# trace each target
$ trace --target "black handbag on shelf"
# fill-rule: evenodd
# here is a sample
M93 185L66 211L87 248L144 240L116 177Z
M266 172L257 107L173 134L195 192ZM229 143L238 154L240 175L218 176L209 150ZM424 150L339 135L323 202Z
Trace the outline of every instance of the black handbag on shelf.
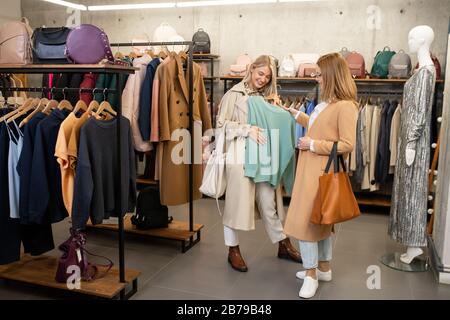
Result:
M66 27L48 28L42 27L34 30L32 38L33 48L33 63L38 64L55 64L70 63L65 55L66 41L68 35L71 29Z

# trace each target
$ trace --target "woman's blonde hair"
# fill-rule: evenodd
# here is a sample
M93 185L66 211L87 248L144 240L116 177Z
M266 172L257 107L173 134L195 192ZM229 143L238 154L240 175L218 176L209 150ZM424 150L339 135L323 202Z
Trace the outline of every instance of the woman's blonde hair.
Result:
M346 61L337 53L330 53L320 57L317 64L320 68L322 76L322 80L321 101L331 101L348 100L353 101L356 105L356 98L357 88Z
M249 83L251 80L252 71L256 68L263 67L269 67L271 71L271 78L270 82L265 85L262 89L263 96L268 96L272 94L277 94L277 69L275 60L273 57L266 55L261 55L249 66L243 80L244 82Z

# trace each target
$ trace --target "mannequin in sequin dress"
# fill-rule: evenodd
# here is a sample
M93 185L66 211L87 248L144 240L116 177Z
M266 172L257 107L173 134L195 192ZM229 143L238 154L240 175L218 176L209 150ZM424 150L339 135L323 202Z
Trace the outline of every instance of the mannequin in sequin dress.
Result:
M419 68L415 74L406 82L404 89L400 131L398 141L398 152L399 156L396 163L389 228L388 232L393 239L407 247L406 252L401 255L400 260L404 263L409 264L416 257L423 253L422 247L426 246L426 222L427 218L428 172L430 157L430 132L432 108L436 74L434 64L431 58L429 49L434 37L434 31L428 26L421 25L413 28L409 33L408 38L410 53L417 53Z

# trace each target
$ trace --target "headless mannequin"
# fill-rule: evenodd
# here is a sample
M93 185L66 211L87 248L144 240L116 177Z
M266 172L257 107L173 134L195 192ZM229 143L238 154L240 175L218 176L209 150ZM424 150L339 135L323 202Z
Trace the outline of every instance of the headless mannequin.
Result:
M434 39L434 32L430 27L425 25L420 25L422 26L417 26L410 30L408 37L408 42L409 48L411 53L417 53L418 60L419 64L419 68L429 65L435 66L431 58L430 53L430 46ZM406 252L401 255L400 260L404 263L408 264L416 257L422 254L423 250L419 247L408 247ZM412 149L407 148L405 153L406 159L406 165L411 166L414 162L416 151Z

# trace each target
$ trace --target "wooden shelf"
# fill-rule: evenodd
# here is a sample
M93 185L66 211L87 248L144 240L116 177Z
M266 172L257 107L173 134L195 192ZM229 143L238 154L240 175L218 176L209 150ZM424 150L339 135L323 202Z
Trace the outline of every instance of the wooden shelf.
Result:
M127 233L140 235L144 236L162 238L171 240L188 241L205 226L201 224L194 224L194 231L189 231L189 223L184 221L179 221L175 220L170 223L169 224L168 228L163 228L144 230L138 230L131 222L131 215L127 214L124 218L124 231ZM116 231L118 230L118 224L105 224L93 225L88 223L87 227L92 228Z
M53 72L80 73L87 73L91 72L102 73L133 73L137 70L139 70L139 68L121 66L120 65L98 64L30 64L26 65L12 64L0 64L0 73L48 73Z
M136 181L136 183L141 184L153 185L157 185L158 183L159 182L154 180L142 178L137 178Z
M358 83L395 83L399 84L404 83L409 79L355 79L355 82ZM290 82L315 82L317 81L313 78L307 78L287 77L277 77L277 81ZM234 80L238 81L243 79L243 77L239 76L222 76L221 75L220 80ZM441 80L436 80L436 83L443 83L444 81L440 79Z
M359 194L355 194L355 196L359 205L377 206L382 207L390 207L392 202L388 199L383 197L378 197L366 196Z
M194 60L204 60L217 59L221 56L214 54L193 54Z
M21 260L1 267L0 270L0 278L3 279L11 280L44 287L74 292L87 295L110 299L115 297L130 283L136 280L141 272L134 270L125 270L125 277L127 283L120 283L119 278L119 269L113 268L102 278L93 281L87 282L82 281L80 285L81 289L76 289L70 290L65 283L60 283L56 282L55 277L58 261L57 257L43 256L34 257L28 256L24 256Z
M210 80L215 81L219 79L218 77L211 77L207 76L202 78L205 80Z

